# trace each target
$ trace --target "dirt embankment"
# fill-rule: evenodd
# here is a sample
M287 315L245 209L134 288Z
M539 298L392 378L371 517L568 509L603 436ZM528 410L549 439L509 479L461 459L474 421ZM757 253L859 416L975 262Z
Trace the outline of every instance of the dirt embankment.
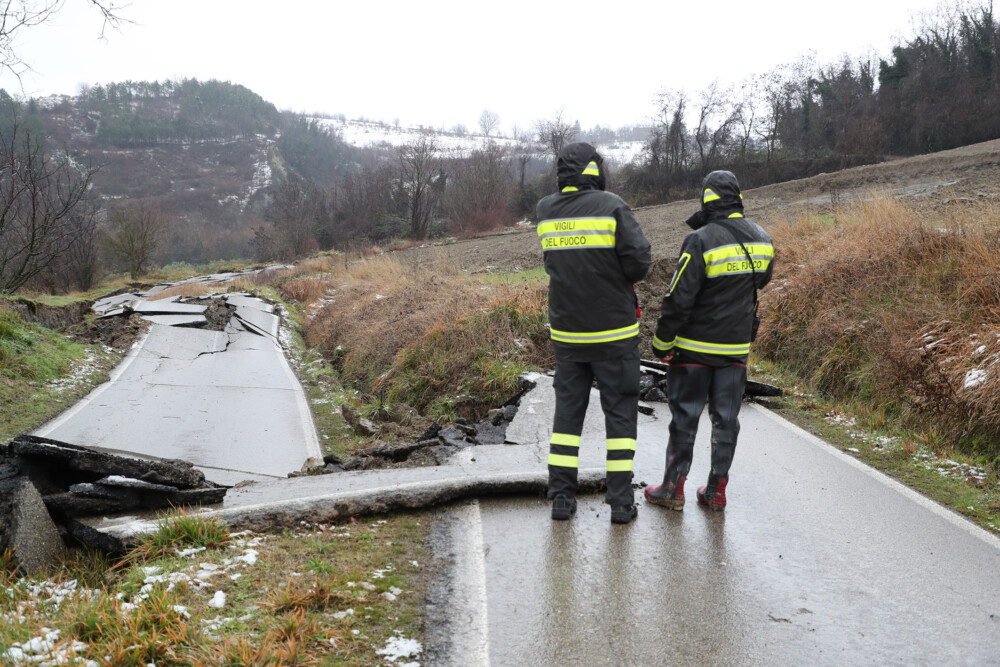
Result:
M93 301L80 301L62 306L51 306L22 298L16 299L0 300L0 309L6 309L16 313L23 321L35 323L50 329L62 329L80 323L91 310Z
M1000 139L933 154L900 159L758 188L744 192L747 215L766 228L777 220L793 218L804 213L821 214L840 206L886 193L907 199L917 210L932 217L943 207L957 202L1000 205ZM534 228L530 227L498 235L401 251L400 255L408 261L429 265L448 262L467 272L495 272L531 269L542 265L542 254ZM642 330L645 340L649 340L662 297L672 273L681 242L689 230L683 222L700 206L695 199L636 209L636 216L651 242L654 264L647 278L637 288L644 314ZM781 250L777 249L779 263Z

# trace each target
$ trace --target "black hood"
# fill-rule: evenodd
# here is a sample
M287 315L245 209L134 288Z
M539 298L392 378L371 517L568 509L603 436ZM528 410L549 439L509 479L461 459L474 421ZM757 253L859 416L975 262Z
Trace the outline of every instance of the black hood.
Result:
M701 191L701 209L687 220L687 225L696 230L714 218L721 217L729 218L733 213L743 213L743 203L739 185L736 176L730 171L719 170L709 173L703 180Z
M603 160L594 147L586 143L578 142L567 145L558 153L557 170L558 185L560 190L570 186L581 190L590 189L604 190L606 186L606 180L603 167Z

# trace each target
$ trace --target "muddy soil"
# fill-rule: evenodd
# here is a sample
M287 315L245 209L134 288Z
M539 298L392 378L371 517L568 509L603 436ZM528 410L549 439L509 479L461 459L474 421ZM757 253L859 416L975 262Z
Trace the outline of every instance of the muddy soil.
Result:
M758 188L743 192L747 215L766 229L776 221L796 217L805 213L820 214L852 202L871 198L886 193L905 199L920 213L932 217L944 207L958 203L973 205L1000 205L1000 139L933 154L892 160L885 162ZM399 251L399 256L405 260L428 265L448 263L471 273L525 270L541 266L542 254L534 228L526 227L498 235ZM636 286L644 314L642 326L644 340L650 340L660 302L672 273L681 242L689 230L683 223L700 205L695 199L636 209L636 216L651 242L654 264L645 281Z

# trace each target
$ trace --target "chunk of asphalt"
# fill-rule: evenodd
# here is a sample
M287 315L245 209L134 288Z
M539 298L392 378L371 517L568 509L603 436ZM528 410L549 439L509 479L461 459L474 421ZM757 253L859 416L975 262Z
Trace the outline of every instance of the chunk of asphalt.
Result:
M495 425L489 422L476 424L475 440L481 445L504 444L508 422L503 422L499 425Z
M7 547L11 549L15 562L19 568L29 575L39 574L57 568L68 551L51 517L41 496L31 481L22 477L17 483L12 495L13 508L9 527Z
M145 507L140 494L136 491L126 496L117 498L80 495L68 492L45 495L44 502L49 511L62 523L64 518L71 517L79 517L109 514L114 514L136 510Z
M79 543L91 549L98 550L116 556L124 554L126 550L126 540L113 534L98 530L79 521L71 518L66 520L64 524L67 534ZM134 536L130 536L133 541Z
M18 435L9 443L8 450L10 454L30 460L41 460L54 473L64 475L68 471L93 473L99 476L120 475L158 484L166 484L180 488L195 488L205 485L204 474L185 461L162 459L141 459L103 452L39 436Z

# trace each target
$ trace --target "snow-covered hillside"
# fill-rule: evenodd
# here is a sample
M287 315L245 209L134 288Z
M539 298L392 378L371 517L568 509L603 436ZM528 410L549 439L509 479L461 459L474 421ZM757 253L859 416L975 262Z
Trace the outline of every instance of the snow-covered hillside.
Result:
M476 149L481 149L491 140L515 150L526 150L516 139L505 137L488 138L482 135L470 133L459 134L424 128L403 127L367 121L353 120L342 120L334 118L314 117L309 119L328 131L338 133L345 142L356 147L396 147L416 142L423 134L431 133L441 153L453 156L464 156ZM622 167L642 152L643 141L629 141L606 144L595 143L596 148L615 167ZM534 152L541 158L545 154L536 147L527 147L528 152Z

